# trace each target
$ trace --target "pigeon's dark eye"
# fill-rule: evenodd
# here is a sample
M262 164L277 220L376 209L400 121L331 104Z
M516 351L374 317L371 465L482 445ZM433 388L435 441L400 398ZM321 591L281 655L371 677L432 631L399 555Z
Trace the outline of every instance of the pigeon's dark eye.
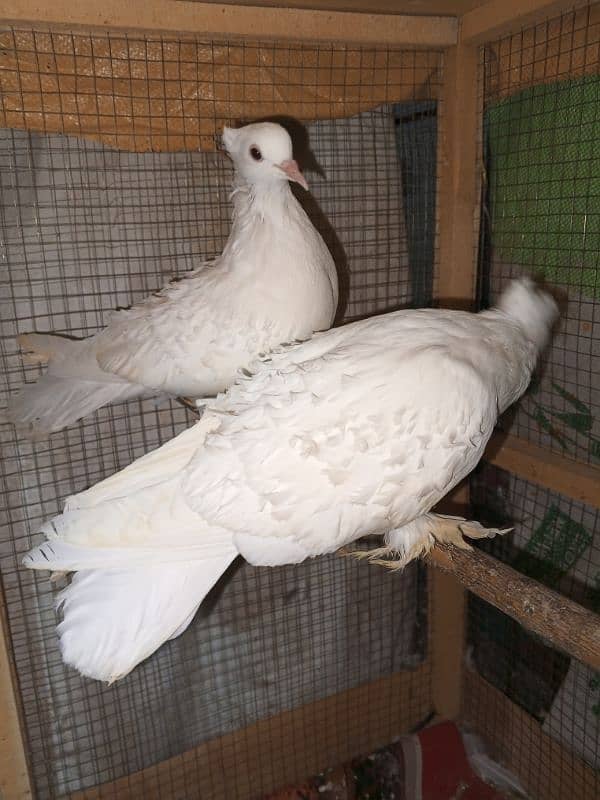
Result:
M263 157L259 149L255 146L251 146L249 151L252 158L256 161L260 161L264 158Z

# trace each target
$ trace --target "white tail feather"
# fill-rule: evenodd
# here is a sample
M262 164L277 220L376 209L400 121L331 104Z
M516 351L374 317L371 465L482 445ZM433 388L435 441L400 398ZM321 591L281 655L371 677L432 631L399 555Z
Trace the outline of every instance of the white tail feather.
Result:
M125 383L105 382L59 377L46 373L37 383L25 385L18 394L10 399L6 416L12 422L22 435L33 441L45 438L55 431L62 429L107 404L124 401L140 395L142 391L137 387Z
M175 543L168 547L161 545L134 547L121 546L93 547L76 544L56 538L46 541L28 553L23 559L22 564L31 569L50 570L54 572L73 572L81 569L92 570L108 570L134 564L135 569L165 565L204 561L219 557L228 549L226 541L217 533L212 538L203 531L197 538L200 542L196 545L178 544L175 536Z
M203 599L236 556L238 552L232 547L220 557L197 562L159 565L135 569L83 570L74 575L71 583L59 596L58 605L62 607L63 620L58 627L63 660L84 675L102 681L112 682L123 677L165 642L183 632L190 622Z
M144 394L144 388L103 371L97 362L95 353L96 341L95 337L79 340L56 335L31 333L20 335L17 340L23 351L23 361L29 363L48 364L48 371L36 383L23 386L18 394L10 399L6 417L18 429L20 434L32 440L45 438L51 433L66 427L107 404L125 401Z
M48 539L25 556L23 563L29 568L75 573L71 583L58 598L65 618L58 628L64 660L85 675L99 680L112 681L124 676L162 644L185 630L206 594L238 554L230 533L219 528L209 528L188 504L181 490L181 473L190 457L202 444L207 433L220 424L214 414L208 416L170 442L85 492L68 499L63 513L41 527Z

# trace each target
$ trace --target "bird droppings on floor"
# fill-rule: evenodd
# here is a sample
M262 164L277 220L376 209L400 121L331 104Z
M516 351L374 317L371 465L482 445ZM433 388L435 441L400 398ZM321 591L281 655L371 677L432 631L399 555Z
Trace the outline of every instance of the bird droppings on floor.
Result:
M497 764L498 775L502 776L502 788L495 788L485 782L477 775L470 762L474 753L467 754L464 737L453 722L441 722L412 735L402 737L395 742L369 755L355 758L341 766L332 768L294 787L287 787L266 796L263 800L503 800L526 797L519 789L518 782Z

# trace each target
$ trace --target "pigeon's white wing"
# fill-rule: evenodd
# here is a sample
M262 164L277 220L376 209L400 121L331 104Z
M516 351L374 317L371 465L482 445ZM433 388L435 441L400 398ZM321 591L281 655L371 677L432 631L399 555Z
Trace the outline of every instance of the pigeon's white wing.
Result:
M254 376L238 383L213 409L223 417L219 429L206 437L205 445L190 462L183 488L191 507L211 526L223 527L235 534L235 545L249 561L259 564L285 563L332 551L360 536L399 527L426 512L475 466L493 429L497 414L497 397L493 382L484 381L472 361L459 355L473 336L463 318L431 311L422 322L418 314L398 313L331 331L260 364Z
M235 298L241 287L225 269L208 266L171 285L158 294L131 308L117 313L104 331L96 339L96 357L101 368L133 383L140 383L158 392L196 396L216 394L232 378L240 364L248 361L256 351L260 331L252 328Z

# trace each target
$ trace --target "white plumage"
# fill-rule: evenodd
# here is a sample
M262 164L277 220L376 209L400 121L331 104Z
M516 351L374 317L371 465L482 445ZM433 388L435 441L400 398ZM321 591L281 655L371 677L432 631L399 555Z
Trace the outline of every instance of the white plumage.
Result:
M510 286L497 308L477 314L438 310L399 311L325 332L307 342L267 355L253 365L254 375L241 378L226 395L218 396L195 426L117 474L67 501L64 513L43 528L49 540L29 554L23 563L32 568L78 572L62 596L64 619L59 628L64 659L86 675L108 681L123 676L163 642L183 631L213 583L239 553L254 565L280 565L331 552L367 534L383 534L387 553L396 553L400 565L431 548L435 537L457 541L461 532L476 537L484 532L477 524L431 514L430 509L478 463L499 414L524 392L556 315L555 303L526 280Z
M161 394L199 398L213 396L233 383L237 370L249 363L256 355L284 342L307 339L315 330L325 330L332 324L338 301L337 277L333 261L326 245L291 192L288 180L307 186L292 156L292 143L286 130L275 123L256 123L237 130L226 128L222 139L235 165L233 228L222 254L129 310L117 312L104 330L82 341L49 334L27 334L18 338L29 362L48 363L48 371L37 383L25 386L10 402L8 417L23 434L35 439L68 425L108 403Z

